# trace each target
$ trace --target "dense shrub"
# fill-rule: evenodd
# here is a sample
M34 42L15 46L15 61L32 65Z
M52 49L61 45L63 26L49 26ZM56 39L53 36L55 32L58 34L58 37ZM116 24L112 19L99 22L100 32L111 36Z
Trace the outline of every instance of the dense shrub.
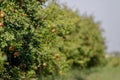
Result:
M105 49L103 36L102 38L101 34L101 30L99 29L99 25L93 21L92 17L84 16L80 16L75 12L74 12L66 7L65 6L61 7L56 3L50 3L46 8L44 5L44 1L42 0L3 0L5 1L0 1L0 63L0 78L7 80L11 80L16 79L14 80L22 79L26 79L34 77L42 79L42 77L50 76L63 75L66 73L64 72L70 69L68 68L77 67L84 68L99 65L104 59L104 51Z

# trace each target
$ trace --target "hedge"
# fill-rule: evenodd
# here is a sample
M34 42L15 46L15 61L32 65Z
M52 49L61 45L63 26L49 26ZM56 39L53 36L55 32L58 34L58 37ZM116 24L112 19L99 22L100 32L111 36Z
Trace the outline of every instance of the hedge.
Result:
M49 3L46 7L45 4L44 6L45 0L3 0L5 1L0 1L0 78L6 80L14 80L35 78L38 79L43 79L43 77L52 77L59 75L65 75L66 71L67 71L71 68L86 68L101 65L104 60L105 46L104 42L104 38L102 36L102 31L100 28L98 23L93 20L93 17L86 16L80 15L76 12L73 11L65 6L62 6L62 7L58 4L54 2Z

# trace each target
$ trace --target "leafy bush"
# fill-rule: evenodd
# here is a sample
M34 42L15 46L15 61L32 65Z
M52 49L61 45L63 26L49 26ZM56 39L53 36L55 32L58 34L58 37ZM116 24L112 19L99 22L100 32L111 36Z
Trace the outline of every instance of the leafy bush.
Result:
M66 7L61 7L56 3L51 3L46 7L44 7L44 3L46 0L13 0L5 0L0 2L0 52L1 50L0 57L0 70L1 68L0 77L3 79L12 80L35 78L41 79L45 77L53 77L57 75L65 75L66 71L73 67L82 68L96 66L101 64L102 60L104 60L104 51L105 49L103 36L102 38L101 34L101 30L99 29L99 25L93 21L92 17L84 16L80 16L75 12L74 12ZM1 59L4 55L8 58L5 61Z

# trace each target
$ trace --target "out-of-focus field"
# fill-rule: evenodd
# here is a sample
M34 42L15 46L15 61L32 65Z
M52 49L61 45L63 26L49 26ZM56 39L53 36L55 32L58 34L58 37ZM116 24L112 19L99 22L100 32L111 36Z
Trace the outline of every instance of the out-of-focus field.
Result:
M97 72L91 73L88 77L87 75L87 79L84 80L120 80L120 66L118 67L106 67L102 69L101 69Z
M106 63L104 67L100 67L92 68L87 70L83 70L81 71L82 70L77 71L79 70L71 70L71 74L70 71L68 75L67 73L67 77L66 77L62 80L120 80L120 58L113 57L111 58L106 59L108 60L107 63L108 61L107 65Z

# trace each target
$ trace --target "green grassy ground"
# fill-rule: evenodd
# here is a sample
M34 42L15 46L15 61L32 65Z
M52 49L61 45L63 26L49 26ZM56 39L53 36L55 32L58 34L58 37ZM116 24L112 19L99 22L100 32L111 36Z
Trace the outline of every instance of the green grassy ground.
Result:
M88 75L86 79L84 80L120 80L120 58L111 58L109 59L108 60L108 64L104 67L100 68L102 67L98 67L99 70Z
M72 70L69 72L68 72L67 76L62 79L61 79L60 78L56 80L60 80L120 80L120 58L109 58L108 61L109 62L105 65L107 66L101 67L92 68L87 70L86 69L81 71L82 70Z
M120 80L120 67L113 67L109 68L111 67L108 67L104 68L96 72L89 74L85 80Z

